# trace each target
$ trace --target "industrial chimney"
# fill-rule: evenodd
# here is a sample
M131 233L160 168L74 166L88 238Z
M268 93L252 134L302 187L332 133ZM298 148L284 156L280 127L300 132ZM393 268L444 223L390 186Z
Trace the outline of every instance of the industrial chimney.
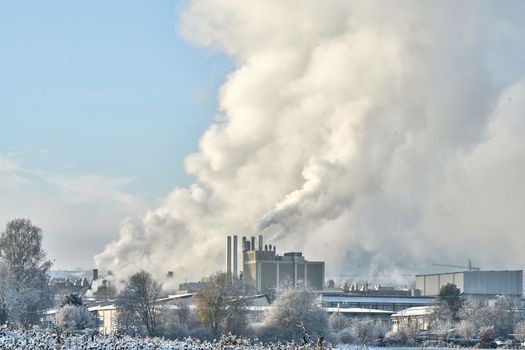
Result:
M233 237L233 278L236 279L238 275L237 276L238 269L237 265L238 253L238 237L239 236L235 235Z
M252 236L251 239L251 250L255 250L255 238L256 240L255 236Z
M259 251L263 251L263 235L258 235L258 249Z
M167 278L170 279L174 277L174 275L173 271L168 271L167 274Z
M92 274L92 279L93 281L98 279L98 269L93 269Z
M232 264L230 263L232 262L231 259L232 252L231 251L231 236L227 236L227 269L226 267L227 276L228 280L231 280L231 272L232 274L231 268Z

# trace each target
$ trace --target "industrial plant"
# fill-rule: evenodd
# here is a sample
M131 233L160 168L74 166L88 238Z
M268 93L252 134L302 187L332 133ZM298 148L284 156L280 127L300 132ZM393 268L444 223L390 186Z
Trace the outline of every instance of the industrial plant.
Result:
M242 274L238 274L238 236L227 236L227 264L226 268L227 274L232 280L241 280L243 288L246 292L253 292L260 293L277 290L280 286L289 285L296 287L300 285L310 289L320 291L323 289L325 277L325 263L320 261L309 261L303 256L301 252L287 252L282 255L278 255L276 251L276 246L271 244L264 244L262 235L252 236L249 240L243 236L241 245L242 249L243 269Z

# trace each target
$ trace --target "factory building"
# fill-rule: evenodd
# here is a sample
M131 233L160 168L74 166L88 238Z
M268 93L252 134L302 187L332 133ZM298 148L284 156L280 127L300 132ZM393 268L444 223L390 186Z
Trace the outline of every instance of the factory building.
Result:
M507 295L521 298L523 291L523 270L507 271L469 271L445 273L420 275L416 275L416 288L421 290L421 296L434 296L438 295L441 288L448 283L455 284L464 295L475 297L481 300L489 300L494 298L499 295Z
M324 284L325 272L325 266L324 262L315 262L306 260L301 252L289 252L279 256L276 252L276 247L263 243L263 236L259 235L257 239L253 235L249 240L242 236L241 249L242 247L243 269L242 274L237 275L237 260L238 256L237 243L237 236L228 236L227 241L227 274L234 280L242 277L242 283L243 287L246 292L256 292L260 293L277 289L286 284L290 284L294 286L303 285L308 288L315 290L322 290Z

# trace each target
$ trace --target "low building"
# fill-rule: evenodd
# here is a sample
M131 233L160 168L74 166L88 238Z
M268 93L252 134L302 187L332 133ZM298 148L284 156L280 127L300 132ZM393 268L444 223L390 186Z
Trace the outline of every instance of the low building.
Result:
M324 307L338 307L342 309L347 308L356 308L382 310L396 312L409 308L430 305L434 302L434 297L399 296L379 296L357 295L351 295L343 293L330 293L322 292L321 297L322 303Z
M390 328L391 324L391 315L395 313L393 311L372 309L358 308L350 308L328 307L324 307L325 311L330 315L335 314L340 314L353 321L366 320L370 320L377 324L386 326L386 327Z
M419 306L402 310L396 313L391 316L392 322L392 332L402 332L407 331L415 333L423 331L428 331L430 327L435 310L435 306Z

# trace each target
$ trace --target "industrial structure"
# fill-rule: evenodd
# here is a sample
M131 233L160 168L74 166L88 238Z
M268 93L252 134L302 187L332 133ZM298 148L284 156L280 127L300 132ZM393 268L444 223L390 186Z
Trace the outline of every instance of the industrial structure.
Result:
M242 286L246 292L255 292L260 293L277 289L285 284L289 284L294 286L303 285L314 290L322 290L324 284L325 272L325 263L318 261L315 262L306 260L301 252L289 252L279 255L275 252L277 247L263 243L263 236L259 235L257 239L253 235L249 240L245 237L242 237L241 248L242 246L243 268L242 274L238 274L237 266L238 256L238 241L237 236L227 236L227 264L226 271L229 278L233 281L238 279L242 281Z
M492 299L499 295L506 295L521 298L523 291L523 270L506 271L485 271L472 270L468 271L420 275L416 275L416 288L421 290L421 296L437 296L441 288L448 283L455 284L463 294L477 298L481 300L487 300Z
M392 313L400 311L408 308L425 306L430 305L434 302L434 297L406 296L373 296L351 295L344 293L323 292L320 294L322 305L325 307L332 308L336 307L342 309L351 308L370 309L392 311Z

